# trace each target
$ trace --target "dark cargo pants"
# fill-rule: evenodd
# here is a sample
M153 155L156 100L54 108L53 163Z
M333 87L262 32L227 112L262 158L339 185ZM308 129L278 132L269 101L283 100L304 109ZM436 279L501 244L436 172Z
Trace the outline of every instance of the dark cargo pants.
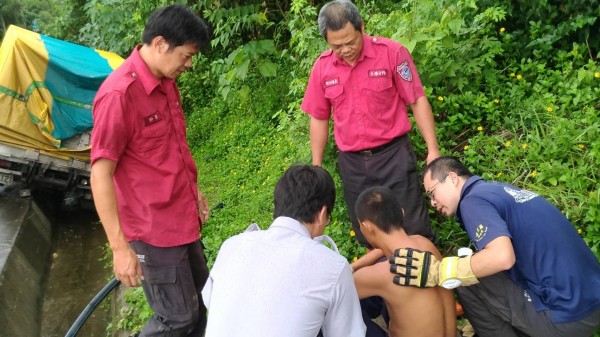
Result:
M156 247L140 241L131 241L131 246L136 253L141 264L143 276L142 284L148 303L154 314L145 325L141 331L140 336L154 337L203 336L206 326L206 309L202 300L201 293L208 276L208 269L202 244L199 240L189 244L173 247Z
M590 337L594 331L600 327L600 309L580 321L565 323L556 323L552 322L550 315L547 311L537 312L526 291L511 280L506 273L503 272L479 279L480 283L475 285L457 288L459 299L463 307L466 317L472 325L479 337L521 337L525 336L538 337Z
M338 162L340 173L343 183L344 195L353 229L359 242L366 247L371 248L362 233L354 211L356 201L360 193L371 186L384 186L390 188L398 198L404 211L404 227L407 234L412 235L419 234L429 239L435 244L438 240L431 227L420 179L416 168L417 160L409 137L406 135L399 138L379 152L370 154L367 150L362 153L350 152L340 152L338 156Z

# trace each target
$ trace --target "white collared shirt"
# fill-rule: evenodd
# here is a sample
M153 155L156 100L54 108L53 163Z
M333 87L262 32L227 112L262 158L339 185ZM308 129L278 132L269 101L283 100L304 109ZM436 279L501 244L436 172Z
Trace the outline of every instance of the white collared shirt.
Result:
M345 258L323 245L317 240L313 241L306 227L294 219L279 216L267 230L242 233L230 238L223 243L202 293L204 302L209 311L206 337L269 337L315 337L321 328L325 337L344 337L365 336L365 328L362 318L358 297L349 265Z

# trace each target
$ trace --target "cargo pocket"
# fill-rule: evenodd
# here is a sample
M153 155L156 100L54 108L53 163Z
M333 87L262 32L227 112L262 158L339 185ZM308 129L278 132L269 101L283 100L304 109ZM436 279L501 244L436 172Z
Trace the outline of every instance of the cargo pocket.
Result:
M187 313L187 310L181 286L177 281L178 277L177 272L177 268L173 266L174 267L146 268L144 278L148 286L148 290L151 296L148 300L150 306L157 315L164 317L172 317L177 314Z

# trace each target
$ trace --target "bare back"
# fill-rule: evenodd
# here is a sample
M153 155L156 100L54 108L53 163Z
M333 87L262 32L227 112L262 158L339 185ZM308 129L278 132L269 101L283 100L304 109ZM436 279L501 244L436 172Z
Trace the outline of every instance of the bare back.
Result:
M398 286L393 283L393 275L389 270L389 263L381 262L371 266L359 269L354 275L360 299L372 296L380 296L385 300L390 316L390 323L388 329L388 335L392 337L409 336L438 337L442 336L449 337L456 337L456 319L454 298L452 292L441 287L429 288L419 288L407 286ZM441 255L435 246L426 238L419 236L411 236L412 248L431 252L440 260Z

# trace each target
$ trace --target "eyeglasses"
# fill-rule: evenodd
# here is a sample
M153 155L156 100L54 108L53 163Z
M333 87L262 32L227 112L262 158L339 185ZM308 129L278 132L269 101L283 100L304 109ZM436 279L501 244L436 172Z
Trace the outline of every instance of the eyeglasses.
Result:
M427 196L431 199L429 200L435 201L434 191L438 184L443 183L448 176L447 174L446 176L437 182L426 191Z

